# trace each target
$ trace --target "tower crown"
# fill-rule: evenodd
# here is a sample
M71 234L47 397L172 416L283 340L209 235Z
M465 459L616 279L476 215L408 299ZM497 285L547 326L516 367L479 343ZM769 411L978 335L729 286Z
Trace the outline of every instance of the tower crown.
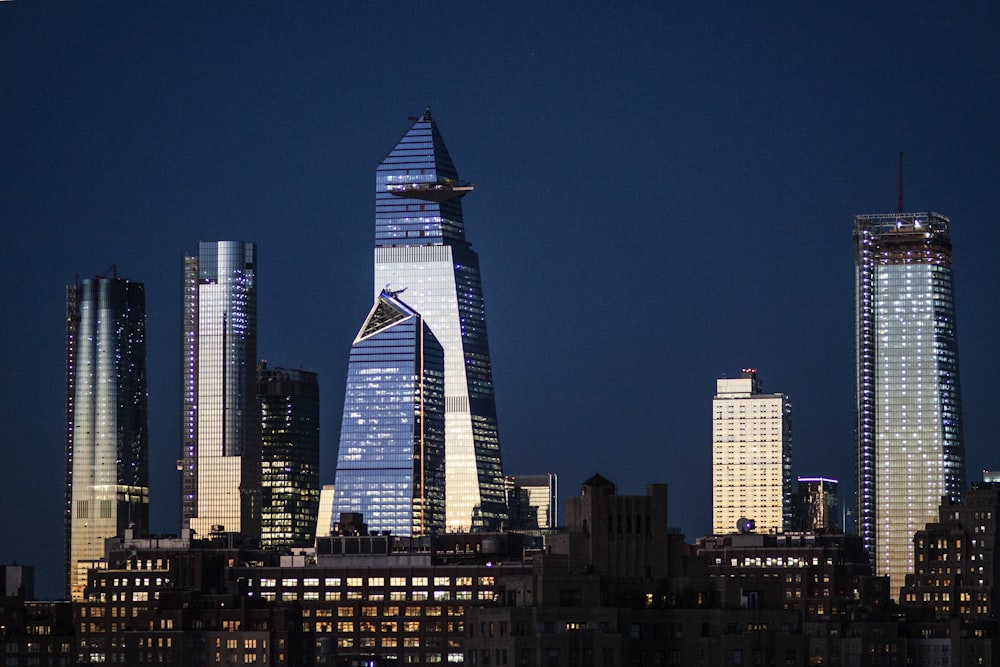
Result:
M460 180L457 171L429 109L418 118L413 118L411 126L378 167L376 173L376 245L406 245L447 242L465 242L465 238L460 199L473 190L473 186Z

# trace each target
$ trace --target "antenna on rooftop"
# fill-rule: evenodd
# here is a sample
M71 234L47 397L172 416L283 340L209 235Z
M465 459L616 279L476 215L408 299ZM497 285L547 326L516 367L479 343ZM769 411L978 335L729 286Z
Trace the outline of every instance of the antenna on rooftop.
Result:
M899 154L898 179L898 212L900 215L904 212L903 195L903 154L902 150Z

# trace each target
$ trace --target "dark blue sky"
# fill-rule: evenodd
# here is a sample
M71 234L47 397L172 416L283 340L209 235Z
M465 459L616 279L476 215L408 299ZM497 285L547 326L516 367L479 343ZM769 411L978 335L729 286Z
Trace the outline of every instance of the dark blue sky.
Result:
M117 265L120 275L147 284L153 527L163 533L177 531L180 356L181 257L201 240L246 239L260 244L259 351L271 364L306 368L320 373L324 481L332 482L349 345L372 303L373 170L409 125L406 118L431 107L462 177L477 185L464 204L468 236L481 258L505 468L510 473L557 471L565 496L596 471L615 481L622 493L642 493L646 482L670 483L670 521L691 539L710 530L710 403L716 378L756 366L767 392L786 391L794 403L794 474L834 476L853 489L853 215L896 210L897 152L906 152L906 209L942 212L952 219L969 479L984 467L999 467L996 338L1000 317L993 267L1000 239L994 220L1000 173L1000 6L993 2L943 3L614 3L42 3L0 2L0 206L6 391L0 418L0 560L35 564L43 597L59 595L62 551L65 284Z

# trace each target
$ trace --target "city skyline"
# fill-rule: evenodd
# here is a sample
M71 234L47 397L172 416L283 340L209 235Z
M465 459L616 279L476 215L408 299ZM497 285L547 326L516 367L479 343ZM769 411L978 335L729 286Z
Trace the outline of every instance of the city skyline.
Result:
M906 208L947 212L953 237L969 479L997 464L992 438L1000 422L991 405L993 332L1000 327L1000 305L981 286L991 283L990 251L1000 240L992 218L1000 160L997 113L999 57L992 34L1000 9L988 4L952 9L924 3L870 7L674 7L668 6L478 7L455 11L385 12L373 7L250 8L240 12L185 3L158 7L37 6L0 2L2 124L0 219L7 229L10 285L2 302L13 323L0 334L23 399L5 405L4 453L0 560L37 564L41 595L59 591L59 560L48 553L61 516L63 456L59 420L64 401L61 302L66 283L116 262L121 273L147 285L152 529L172 533L179 523L176 460L180 432L181 257L200 239L249 239L262 249L260 356L322 376L322 482L332 481L348 346L371 302L371 172L390 140L407 129L406 117L429 106L443 125L451 154L477 190L463 202L482 265L505 470L558 472L564 498L598 470L624 493L638 493L650 480L670 483L671 522L692 539L711 530L710 400L717 377L751 365L795 402L794 474L838 478L844 491L854 487L853 216L896 208L898 151L906 151ZM11 512L26 498L37 499L35 512Z

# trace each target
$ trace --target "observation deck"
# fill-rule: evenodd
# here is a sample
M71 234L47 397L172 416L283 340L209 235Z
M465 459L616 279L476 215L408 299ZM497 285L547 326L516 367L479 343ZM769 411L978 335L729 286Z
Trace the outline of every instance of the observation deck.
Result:
M457 182L446 178L444 181L428 183L424 182L418 183L392 184L387 185L387 192L394 196L432 202L439 203L462 197L475 188L470 184Z

